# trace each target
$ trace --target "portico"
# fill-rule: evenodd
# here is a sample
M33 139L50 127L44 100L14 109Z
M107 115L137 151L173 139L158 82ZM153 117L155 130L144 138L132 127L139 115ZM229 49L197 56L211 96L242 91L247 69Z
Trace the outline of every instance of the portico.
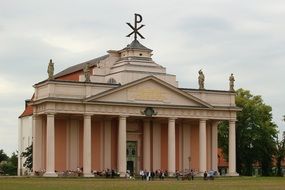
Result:
M76 170L76 168L83 168L83 176L88 177L93 177L92 170L100 171L108 169L114 169L119 172L121 176L125 176L127 168L127 141L136 142L136 147L134 168L136 173L140 170L167 170L170 176L177 170L194 169L200 173L210 170L217 170L217 126L219 121L228 120L230 124L229 170L231 175L235 174L235 130L235 109L231 110L216 109L194 96L176 93L171 96L175 101L181 101L180 105L169 103L171 105L163 105L159 103L151 105L155 113L151 117L144 114L146 106L135 100L131 103L110 103L105 100L104 105L98 99L108 100L121 95L123 91L129 91L142 85L146 90L148 86L161 84L161 88L156 88L157 92L168 91L164 94L170 94L174 92L167 84L152 76L150 76L139 80L136 84L121 86L113 92L107 92L100 95L89 95L84 104L80 104L76 102L49 101L47 97L45 101L35 101L35 113L34 132L36 136L34 147L42 147L41 151L34 149L34 171L46 170L44 176L51 177L58 176L55 171L60 172L67 170ZM39 85L35 89L52 86L56 89L59 84L63 88L71 85L57 81L47 81ZM84 89L95 88L94 84L81 84ZM145 96L147 100L161 96L157 95ZM57 97L55 89L54 94L49 93L49 96ZM186 101L192 105L184 106ZM208 93L214 93L205 91L204 96ZM36 94L41 94L39 89ZM216 94L223 94L221 91Z

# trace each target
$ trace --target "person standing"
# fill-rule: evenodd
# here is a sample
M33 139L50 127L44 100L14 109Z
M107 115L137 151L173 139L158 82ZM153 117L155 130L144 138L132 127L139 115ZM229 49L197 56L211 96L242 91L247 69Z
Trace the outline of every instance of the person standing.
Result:
M205 170L204 175L204 180L207 180L207 172Z

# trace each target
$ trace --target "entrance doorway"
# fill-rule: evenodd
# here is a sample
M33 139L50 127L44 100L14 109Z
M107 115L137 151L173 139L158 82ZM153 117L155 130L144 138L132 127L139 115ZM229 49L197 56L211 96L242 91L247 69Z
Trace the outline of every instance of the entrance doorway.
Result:
M136 173L137 165L136 167L137 159L137 142L135 141L127 141L127 169L130 173L132 176L134 172L135 173Z

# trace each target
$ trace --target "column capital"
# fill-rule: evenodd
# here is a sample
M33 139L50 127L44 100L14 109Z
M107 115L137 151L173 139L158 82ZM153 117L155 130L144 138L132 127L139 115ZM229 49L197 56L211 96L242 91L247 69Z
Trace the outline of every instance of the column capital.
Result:
M178 118L172 117L168 117L168 120L170 121L174 121Z
M213 120L212 123L213 126L218 126L220 122L219 120Z
M53 112L47 112L46 115L49 116L53 116L57 113Z
M84 113L83 116L86 117L92 117L94 115L90 113Z
M207 119L201 118L199 120L200 125L202 123L206 123L207 121Z
M129 116L127 115L119 115L119 118L121 119L125 119Z
M229 124L235 124L236 122L236 120L229 120Z

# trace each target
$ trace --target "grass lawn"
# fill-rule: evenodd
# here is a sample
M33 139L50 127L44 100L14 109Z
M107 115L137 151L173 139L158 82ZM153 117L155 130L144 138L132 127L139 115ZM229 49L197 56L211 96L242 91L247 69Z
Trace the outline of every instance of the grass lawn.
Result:
M169 179L162 181L157 180L155 181L128 180L124 179L104 179L68 178L41 178L11 177L0 177L0 190L70 190L105 190L109 189L124 190L132 189L139 190L185 190L183 189L192 190L254 190L260 190L264 189L273 190L285 190L285 178L279 177L245 177L223 178L218 178L214 180L210 180L206 181L197 178L193 181L177 181L174 179Z

